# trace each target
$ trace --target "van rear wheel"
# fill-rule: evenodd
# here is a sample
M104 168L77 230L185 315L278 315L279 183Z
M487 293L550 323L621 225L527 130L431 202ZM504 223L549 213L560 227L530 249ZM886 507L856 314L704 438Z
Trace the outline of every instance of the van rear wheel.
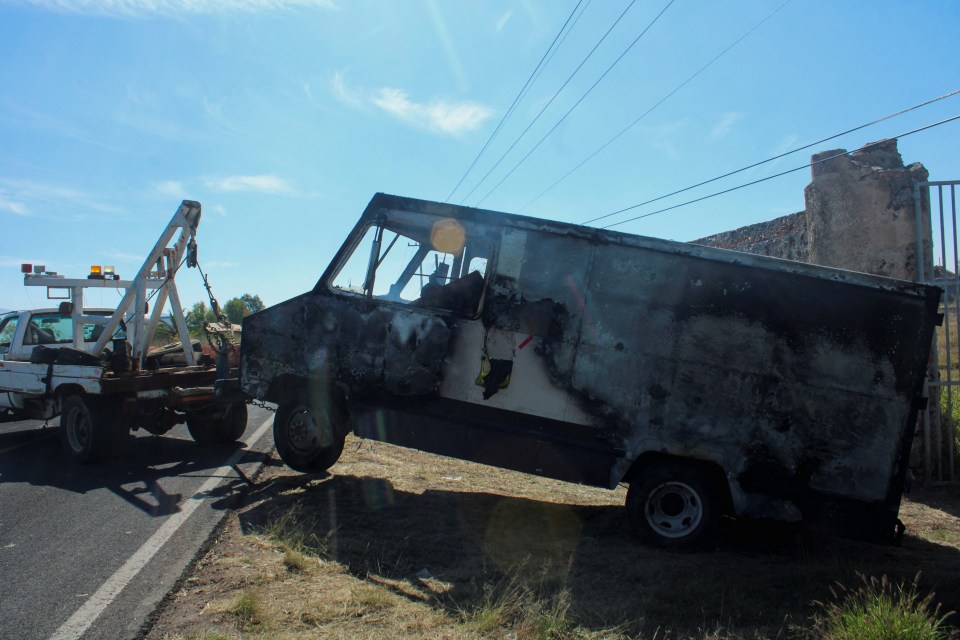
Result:
M284 463L293 469L305 473L316 473L325 471L335 464L341 455L344 445L346 430L338 419L338 412L328 406L322 407L312 407L302 399L280 403L275 416L273 428L274 439L277 451Z
M722 513L721 494L716 485L716 481L706 471L695 465L672 461L652 464L639 473L629 486L626 501L628 519L632 532L644 543L666 548L689 548L699 546L711 539L715 533Z

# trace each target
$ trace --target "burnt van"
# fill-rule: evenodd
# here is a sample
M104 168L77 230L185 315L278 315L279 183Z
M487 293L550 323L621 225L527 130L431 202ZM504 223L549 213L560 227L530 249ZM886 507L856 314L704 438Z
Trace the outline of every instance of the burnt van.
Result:
M278 404L273 430L277 451L287 466L302 472L321 472L336 463L348 434L494 466L603 488L629 484L626 501L630 526L643 541L663 546L690 546L708 539L724 515L828 525L843 534L893 542L902 532L898 512L941 292L933 286L510 214L377 193L313 290L244 319L239 386L250 397Z

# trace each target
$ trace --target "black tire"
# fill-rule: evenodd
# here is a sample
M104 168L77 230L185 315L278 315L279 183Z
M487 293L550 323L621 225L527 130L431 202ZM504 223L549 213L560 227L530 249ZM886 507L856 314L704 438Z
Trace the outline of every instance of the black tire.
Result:
M222 416L213 418L200 414L188 414L186 422L188 430L192 437L198 444L205 445L221 444L235 442L241 438L247 426L247 408L245 403L236 403L229 406Z
M345 423L346 417L339 407L331 407L315 408L302 399L279 403L274 421L273 430L276 449L283 462L292 469L305 473L317 473L325 471L335 464L342 453L347 429Z
M69 396L64 400L61 408L60 427L61 442L64 450L71 459L80 464L106 461L119 455L128 437L128 431L120 419L119 412L110 408L103 399L78 394Z
M709 541L716 532L723 512L722 491L718 486L717 480L702 468L693 464L671 461L654 463L642 470L630 484L626 500L626 506L629 524L633 533L644 543L665 548L695 548Z

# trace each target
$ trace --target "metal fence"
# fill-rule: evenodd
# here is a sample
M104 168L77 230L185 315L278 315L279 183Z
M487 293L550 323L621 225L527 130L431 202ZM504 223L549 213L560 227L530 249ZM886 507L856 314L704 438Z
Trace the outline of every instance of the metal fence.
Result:
M923 282L941 287L945 291L940 308L945 320L935 335L926 390L928 405L923 417L923 447L924 467L927 480L935 484L958 482L956 461L960 426L960 359L958 349L960 342L960 327L958 323L960 295L960 255L958 251L957 189L960 181L918 183L914 190L918 245L917 257L919 279ZM924 228L929 218L930 229Z

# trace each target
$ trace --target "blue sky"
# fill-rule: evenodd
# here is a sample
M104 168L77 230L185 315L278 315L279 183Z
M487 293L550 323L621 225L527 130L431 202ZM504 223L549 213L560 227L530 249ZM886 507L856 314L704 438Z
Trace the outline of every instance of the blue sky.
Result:
M200 260L221 301L248 291L273 304L310 289L373 194L379 191L443 201L459 181L576 5L576 0L0 0L0 219L5 229L0 247L0 308L46 306L43 290L24 290L18 264L31 261L68 275L83 275L92 263L114 264L122 276L134 273L182 198L199 200L205 209L199 232ZM573 28L451 201L577 223L647 200L842 131L960 88L960 3L953 0L636 0L583 0ZM808 169L749 188L617 227L623 231L686 241L801 210ZM631 213L637 215L805 164L813 151L859 147L960 113L959 96ZM960 120L900 140L904 162L922 162L935 180L960 179ZM540 198L536 196L767 17L761 26L649 113L601 153ZM486 181L475 187L628 6L620 22ZM205 299L198 274L185 270L177 280L184 303ZM549 137L542 138L649 24L654 23ZM494 186L543 138L541 145L495 190ZM112 290L91 302L112 305L119 298Z

